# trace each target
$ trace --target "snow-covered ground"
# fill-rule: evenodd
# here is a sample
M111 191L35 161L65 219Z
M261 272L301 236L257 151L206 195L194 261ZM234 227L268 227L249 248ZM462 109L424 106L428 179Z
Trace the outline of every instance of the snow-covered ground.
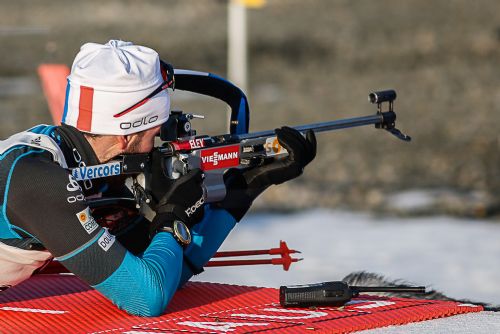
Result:
M500 224L489 221L443 217L406 218L378 217L367 214L327 210L312 210L293 214L258 214L250 215L240 222L223 245L221 250L260 249L277 247L280 239L287 241L289 247L302 251L297 257L303 257L304 261L293 264L287 273L278 266L258 266L207 268L205 272L198 276L196 280L273 287L290 284L302 284L343 279L350 272L364 270L382 274L391 279L403 279L416 284L435 288L454 298L466 298L500 305Z

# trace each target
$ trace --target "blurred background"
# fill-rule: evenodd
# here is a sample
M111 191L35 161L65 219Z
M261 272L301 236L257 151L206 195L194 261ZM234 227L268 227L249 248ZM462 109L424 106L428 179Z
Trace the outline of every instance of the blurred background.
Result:
M305 280L326 279L326 268L332 268L336 279L354 269L378 268L386 273L420 279L420 283L442 282L442 289L457 277L470 275L469 284L483 284L482 293L464 296L483 298L496 288L494 300L500 303L500 289L484 284L485 280L499 281L500 273L495 270L500 251L492 238L500 232L489 228L500 216L500 4L497 0L406 1L386 0L267 0L247 9L248 75L247 93L251 109L251 131L375 114L376 109L366 101L368 92L392 88L399 94L394 106L398 116L397 127L414 138L411 143L401 142L386 132L367 127L318 134L318 156L301 178L269 190L255 202L253 213L273 210L289 215L255 215L249 220L289 220L293 238L304 234L304 221L331 221L331 238L323 241L340 247L311 250L308 257L312 262L296 275ZM0 0L0 138L37 124L52 123L36 72L40 63L62 63L70 66L81 45L86 42L104 43L111 39L121 39L152 47L177 68L207 71L226 77L228 61L228 0L163 0L53 1ZM225 132L225 106L204 98L174 92L174 108L208 116L193 124L199 133L218 134ZM367 245L373 238L371 230L384 232L375 240L400 240L389 248L370 246L355 259L349 257L360 244ZM228 240L229 247L240 249L256 230L243 234L247 225L238 236ZM431 237L449 238L451 243L435 240L435 249L422 259L423 242ZM442 258L442 262L433 260L437 253L471 255ZM328 249L329 255L344 254L328 263L320 253ZM353 236L363 231L366 237L352 241L339 236ZM317 213L313 208L333 209L328 217ZM412 260L420 264L409 271L400 270ZM387 222L386 216L416 217ZM430 217L435 215L447 215L444 221ZM424 269L423 263L434 263L431 269ZM360 211L377 215L366 218ZM472 265L492 270L485 273ZM278 284L268 280L257 284Z
M402 214L425 214L439 212L478 217L497 215L500 210L500 89L500 5L496 0L410 1L270 0L249 2L263 5L247 9L248 61L248 93L251 109L251 131L373 114L376 109L366 101L370 91L393 88L399 93L395 105L399 128L413 137L412 143L405 143L384 132L367 127L319 135L319 156L300 179L269 191L256 204L255 209L290 210L314 206L386 211ZM84 42L104 43L112 38L127 40L152 47L176 67L206 71L227 77L228 4L226 0L144 1L53 1L0 0L0 137L4 137L40 122L51 122L36 72L40 63L61 63L69 65ZM199 131L217 135L225 131L224 106L202 98L180 95L173 104L184 111L205 114L207 119L194 124Z

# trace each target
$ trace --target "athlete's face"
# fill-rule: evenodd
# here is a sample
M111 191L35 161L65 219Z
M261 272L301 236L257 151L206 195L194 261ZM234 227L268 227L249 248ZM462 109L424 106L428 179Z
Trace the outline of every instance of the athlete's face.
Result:
M155 136L159 134L161 125L132 135L130 137L128 148L126 149L126 153L148 153L153 149L154 145Z

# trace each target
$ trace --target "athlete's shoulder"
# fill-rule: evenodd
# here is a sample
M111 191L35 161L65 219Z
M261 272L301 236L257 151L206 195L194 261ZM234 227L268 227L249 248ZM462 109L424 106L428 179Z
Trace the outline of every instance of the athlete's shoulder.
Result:
M38 152L26 155L17 161L14 167L11 178L11 184L21 186L27 190L34 189L48 193L50 189L65 188L69 191L81 190L78 184L74 179L68 170L62 167L53 161L50 153L46 151L38 151Z
M7 138L0 140L0 154L2 162L6 160L9 162L17 162L19 159L29 155L34 155L42 153L45 151L50 152L60 151L57 137L54 131L57 127L56 126L38 125L27 130L14 134ZM62 160L60 159L51 159L54 160Z
M16 169L22 169L28 172L32 171L38 173L43 172L47 172L54 173L57 175L64 175L69 174L69 171L65 168L61 166L53 160L51 153L45 150L41 149L31 149L26 150L26 153L21 157L20 157L16 163ZM32 175L36 177L36 174Z

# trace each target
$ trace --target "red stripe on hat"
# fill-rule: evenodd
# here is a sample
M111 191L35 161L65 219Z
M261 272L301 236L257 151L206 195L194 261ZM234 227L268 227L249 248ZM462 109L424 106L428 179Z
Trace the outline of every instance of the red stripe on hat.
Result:
M77 128L83 131L91 131L92 118L93 100L94 89L90 87L80 86L79 113L77 123Z

